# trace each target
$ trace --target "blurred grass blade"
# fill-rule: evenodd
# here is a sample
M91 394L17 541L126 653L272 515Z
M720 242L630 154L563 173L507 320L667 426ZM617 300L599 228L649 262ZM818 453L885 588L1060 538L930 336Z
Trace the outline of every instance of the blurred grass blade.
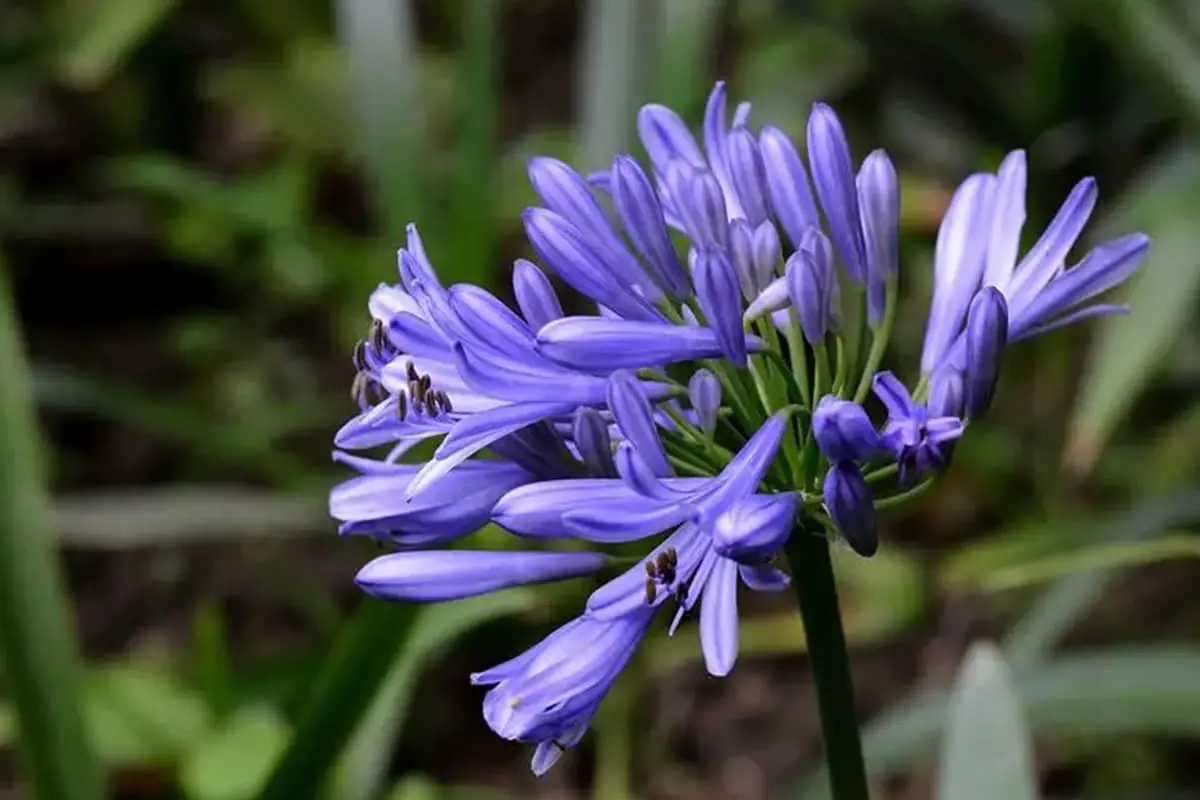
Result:
M938 780L938 800L1037 800L1036 777L1030 735L1013 677L998 649L992 643L978 643L970 649L958 678L950 704L947 729L943 735Z
M482 624L500 617L528 610L533 606L537 595L526 589L513 589L508 591L420 608L405 646L394 662L370 709L347 746L338 767L335 789L330 796L342 800L371 800L380 796L385 786L397 739L405 723L417 681L425 667L458 638Z
M1058 659L1031 673L1017 676L1017 686L1034 734L1086 742L1125 736L1154 735L1191 737L1200 735L1200 648L1127 648L1083 653ZM863 743L869 771L877 776L925 762L935 754L948 719L949 697L943 693L917 698L896 708L865 727ZM821 770L808 777L793 796L799 800L819 800L828 797L827 782Z
M607 168L617 153L627 149L634 130L636 112L649 72L647 68L654 46L661 0L589 0L585 11L580 82L577 95L580 99L581 164L588 171Z
M258 800L290 800L313 795L313 788L323 784L349 739L367 713L387 677L393 663L407 639L416 613L415 607L364 599L356 613L343 629L311 690L310 697L297 722L295 735L260 795Z
M667 105L684 113L703 103L707 92L712 88L711 71L713 54L719 19L726 4L724 0L660 0L662 11L660 44L653 50L657 60L654 91L649 99Z
M361 163L367 183L373 193L376 213L390 247L402 244L405 224L420 217L421 180L423 163L421 148L427 134L419 88L418 72L420 61L410 0L338 0L335 4L337 30L348 61L352 93L357 116Z
M242 800L253 796L267 778L271 765L287 744L289 732L286 722L270 709L252 707L239 710L217 727L189 753L180 768L180 784L189 800Z
M1108 236L1139 229L1152 237L1151 253L1129 295L1130 314L1105 319L1088 359L1072 418L1064 457L1069 468L1080 474L1090 469L1116 425L1125 417L1137 396L1175 344L1190 328L1200 292L1200 236L1194 220L1200 215L1200 149L1177 151L1153 167L1108 219L1103 230Z
M454 230L465 233L451 238L458 252L445 271L446 282L461 281L486 283L493 273L497 234L494 210L497 202L496 161L496 130L499 101L499 90L496 79L501 38L497 22L499 0L472 0L463 14L462 92L459 101L460 125L454 161L456 177Z
M63 47L60 68L64 78L78 88L91 88L109 79L112 75L175 9L176 0L109 0L105 3L83 4L65 10L70 16L65 22L67 39Z
M1187 24L1169 9L1174 4L1125 0L1067 0L1064 5L1079 22L1090 26L1110 43L1115 54L1128 58L1144 74L1146 90L1151 93L1158 93L1162 101L1159 107L1174 113L1194 126L1200 126L1200 51L1187 34Z
M1065 633L1101 595L1118 570L1114 568L1072 575L1057 582L1044 592L1007 635L1004 644L1005 656L1017 672L1033 667L1047 656ZM1192 523L1200 518L1200 489L1161 498L1155 498L1116 518L1096 531L1096 541L1115 544L1138 541L1168 529Z
M16 316L9 291L7 269L0 262L0 650L9 691L16 708L22 763L33 795L42 800L99 800L103 795L103 778L85 734L81 713L81 680L65 590L52 545L38 426L33 409L32 391Z

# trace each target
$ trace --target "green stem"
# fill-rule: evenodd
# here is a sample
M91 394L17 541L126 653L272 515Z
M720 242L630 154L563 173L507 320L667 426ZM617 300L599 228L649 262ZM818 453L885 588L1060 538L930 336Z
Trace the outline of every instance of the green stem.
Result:
M872 332L872 346L864 369L854 397L854 402L862 404L870 390L874 374L881 362L890 337L896 313L898 291L896 279L892 278L887 280L885 311L880 327Z
M808 370L806 360L805 344L802 338L797 313L792 308L789 312L789 323L785 333L785 339L787 343L792 369L792 377L796 381L803 402L807 405L812 406L812 400L809 389Z
M807 520L798 525L789 539L786 550L794 578L792 584L799 603L816 691L832 800L869 800L868 784L861 746L847 646L840 613L834 576L828 543L814 523Z
M52 540L38 427L33 407L31 386L15 313L7 286L7 274L0 264L0 668L6 673L8 694L16 711L18 749L30 796L46 800L97 800L104 796L104 779L85 734L81 713L80 667L71 624L70 608Z

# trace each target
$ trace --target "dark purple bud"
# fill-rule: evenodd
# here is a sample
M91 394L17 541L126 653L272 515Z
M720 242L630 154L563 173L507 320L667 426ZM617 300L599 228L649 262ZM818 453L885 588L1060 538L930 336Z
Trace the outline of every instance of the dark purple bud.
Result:
M804 231L820 225L820 218L810 188L807 174L802 160L788 135L776 127L766 125L760 134L760 149L764 164L768 189L775 214L792 243L793 247L798 247Z
M797 506L796 494L765 494L754 494L737 502L717 518L713 526L713 547L719 555L744 564L759 564L778 553L785 543L791 531Z
M812 431L822 453L830 462L865 461L879 454L883 447L882 439L861 405L832 395L825 395L819 402L812 416Z
M766 180L763 161L756 138L745 126L738 125L729 134L727 145L730 176L737 198L750 225L756 226L766 220L768 215L765 187Z
M865 557L872 556L878 549L878 540L872 494L870 488L858 467L849 461L832 466L826 474L823 487L823 496L826 510L838 531L856 553Z
M859 285L865 282L865 250L857 191L849 144L843 128L834 110L821 102L813 105L807 129L808 151L814 183L828 222L832 239L851 279Z
M686 272L680 262L668 234L661 203L649 179L636 160L623 154L615 159L611 170L614 205L630 239L644 259L657 283L675 299L686 299L692 296L692 289Z
M742 309L740 289L735 269L721 251L713 249L699 253L694 264L694 281L700 306L726 357L739 367L745 367L747 363L746 339L742 326Z
M966 329L966 366L964 394L965 417L969 419L979 418L987 411L993 399L1001 368L1007 342L1008 320L1008 309L1004 296L998 289L989 286L977 293L968 310Z
M721 403L722 395L722 388L718 379L709 370L701 369L692 375L688 385L688 391L691 405L697 416L701 429L710 435L714 432Z
M540 268L525 259L518 259L514 262L513 281L513 289L517 304L530 327L535 331L552 321L563 317L563 311L556 293L548 278Z

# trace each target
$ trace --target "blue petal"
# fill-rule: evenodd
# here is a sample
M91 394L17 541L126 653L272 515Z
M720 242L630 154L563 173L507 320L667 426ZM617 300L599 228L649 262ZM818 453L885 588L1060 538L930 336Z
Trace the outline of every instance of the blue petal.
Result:
M695 372L689 380L688 387L689 398L700 428L710 435L715 431L722 398L722 388L718 379L714 377L712 373L705 369L700 369Z
M618 156L612 167L612 180L614 204L630 239L643 257L660 285L674 298L681 300L691 297L692 290L688 276L679 260L668 233L663 209L649 179L634 159L628 156Z
M849 461L866 461L879 454L882 447L882 441L872 422L861 405L826 394L818 403L812 418L812 432L822 453L830 462Z
M1097 186L1094 178L1085 178L1076 185L1040 238L1033 246L1015 269L1010 284L1003 289L1010 304L1017 313L1022 313L1061 270L1067 255L1078 239L1091 215L1097 199Z
M820 226L820 218L809 186L808 177L802 161L791 140L782 130L772 126L765 126L760 135L761 153L764 161L767 186L775 213L792 243L793 247L798 247L805 230Z
M826 104L816 103L813 108L807 130L809 159L815 185L827 218L832 239L852 280L860 284L865 281L865 248L860 220L860 213L849 145L844 131L834 111Z
M757 226L767 219L768 212L765 189L766 177L762 158L756 138L745 126L736 126L730 134L728 141L728 165L732 184L734 188L745 219L753 226Z
M606 390L607 403L624 437L636 450L639 456L650 468L655 475L664 476L671 474L671 469L664 446L658 434L650 401L642 385L631 372L620 370L610 376Z
M581 369L595 371L657 366L723 355L723 350L715 332L707 328L601 317L566 317L550 324L539 331L537 336L539 352L556 362ZM764 347L762 341L755 336L744 335L745 349L756 352Z
M999 378L1008 339L1009 321L1007 307L1003 294L996 287L986 287L979 292L969 308L965 333L966 351L966 363L964 404L965 416L970 419L978 419L987 411L992 401Z
M738 615L737 598L738 576L737 563L720 557L716 562L705 584L700 615L700 630L701 644L707 670L711 676L721 677L729 674L735 665L738 652Z
M898 378L890 371L879 371L873 378L872 387L874 392L887 409L889 416L895 418L908 417L913 415L915 405L908 390Z
M857 466L850 463L843 463L832 466L825 476L823 490L826 510L842 535L854 551L865 558L877 552L878 543L873 502L870 489Z
M455 421L447 415L429 417L422 415L408 415L405 420L398 419L396 398L393 394L380 403L356 416L344 424L334 436L335 447L353 449L364 449L401 440L420 440L437 436L449 431Z
M720 555L743 564L760 563L773 556L783 547L792 529L797 505L797 498L794 493L779 494L755 494L736 502L716 519L712 532L714 550Z
M666 188L673 201L675 212L684 230L692 241L700 248L725 248L729 242L729 226L725 200L721 185L713 173L705 169L698 169L682 161L677 160L669 163L665 176Z
M739 565L739 574L744 584L753 591L762 592L777 592L785 590L790 586L791 578L784 572L768 564L760 564L756 565Z
M514 295L523 315L531 328L537 330L550 322L563 316L563 310L554 288L542 270L530 261L518 258L514 263L513 280Z
M586 602L587 614L600 619L609 619L619 617L644 607L660 605L668 599L668 592L656 592L653 602L647 602L646 583L647 574L642 563L638 564L595 590ZM707 538L694 524L685 524L664 540L645 557L644 562L654 562L669 549L675 551L677 559L676 574L682 577L690 577L698 566L701 558L708 552Z
M527 323L486 290L470 284L460 284L451 288L448 293L450 306L466 330L471 334L474 343L508 354L531 352L534 336Z
M376 598L414 602L435 602L475 596L518 585L547 582L583 576L601 570L608 561L602 553L577 552L573 553L500 551L437 550L395 553L375 558L360 569L355 579L360 588Z
M617 476L612 454L612 443L608 426L598 411L590 408L581 408L576 411L573 428L573 440L583 462L587 467L590 475L597 477L613 478Z
M719 342L725 357L739 367L745 367L747 363L746 339L742 326L741 294L737 275L731 263L720 250L706 250L699 253L693 271L699 304Z
M656 170L661 173L665 173L666 165L673 159L680 159L694 167L701 168L706 166L706 161L686 123L676 112L662 105L650 104L643 107L639 112L637 120L638 134Z
M489 354L476 348L469 352L460 344L454 347L456 369L469 387L488 396L520 402L568 401L577 404L595 404L604 401L606 386L605 379L566 369L547 361L534 351L529 354L534 358L522 360Z

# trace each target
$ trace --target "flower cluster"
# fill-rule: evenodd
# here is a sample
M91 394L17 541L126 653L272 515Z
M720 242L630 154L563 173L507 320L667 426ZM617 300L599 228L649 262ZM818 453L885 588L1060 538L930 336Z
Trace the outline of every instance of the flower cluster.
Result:
M912 389L880 366L897 306L899 197L897 174L886 152L874 151L856 169L842 125L828 105L815 105L807 124L806 158L779 127L750 128L748 103L727 118L725 87L719 83L710 95L699 143L676 112L654 104L641 109L637 126L649 163L621 154L604 173L584 177L559 160L538 157L529 164L529 179L543 203L523 215L528 240L545 268L595 306L591 315L567 315L543 267L518 259L511 274L517 312L477 285L442 286L414 228L399 255L399 282L380 286L370 298L371 329L355 351L354 395L362 410L337 433L335 458L359 473L333 490L329 506L343 533L365 534L395 547L362 568L356 580L372 596L412 602L455 599L511 586L623 570L593 591L582 614L516 658L471 677L490 687L483 704L486 723L503 738L536 744L532 768L540 775L582 736L602 699L664 606L674 607L670 630L697 605L704 662L711 675L726 675L737 660L739 583L755 591L778 591L791 580L776 564L790 537L821 528L865 557L877 551L875 506L935 481L951 459L955 442L991 403L1007 345L1084 318L1121 311L1092 299L1132 275L1148 250L1148 238L1137 233L1098 245L1070 268L1065 264L1096 202L1094 181L1080 181L1041 236L1018 262L1025 211L1025 158L1012 152L996 172L971 175L955 192L937 237L933 293L918 381ZM661 536L634 565L600 550L439 550L490 522L531 543L575 539L611 546ZM412 464L401 457L415 442L440 439L428 460ZM347 453L386 445L393 449L380 461ZM878 399L874 419L864 403Z

